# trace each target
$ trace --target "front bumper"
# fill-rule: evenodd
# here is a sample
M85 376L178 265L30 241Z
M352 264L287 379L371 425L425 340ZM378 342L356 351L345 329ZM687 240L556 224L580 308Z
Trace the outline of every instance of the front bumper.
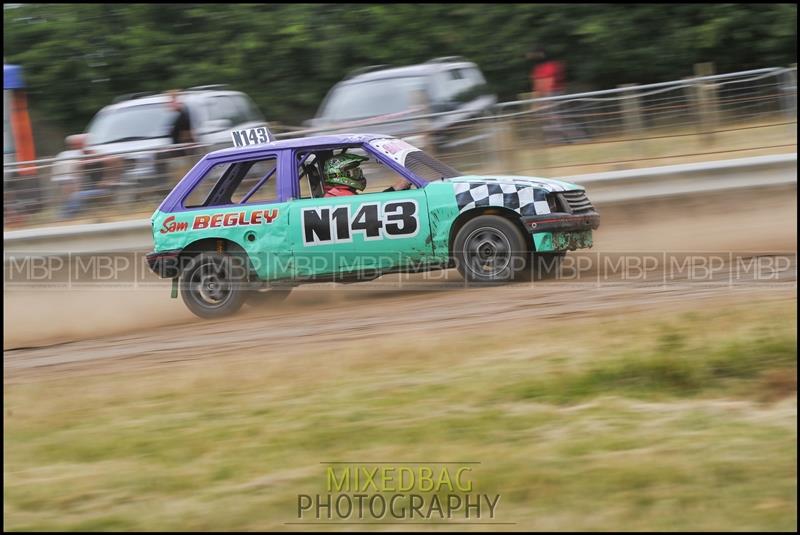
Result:
M180 273L179 258L180 250L166 250L168 251L152 252L147 254L146 257L149 268L160 278L174 278L178 277Z
M563 214L553 213L545 215L521 217L524 227L533 233L544 232L562 232L594 230L599 227L599 215L595 212L588 212L583 214Z
M593 243L591 232L599 227L599 215L594 211L580 214L565 214L553 213L545 215L522 217L524 227L531 232L536 252L561 252L592 247Z

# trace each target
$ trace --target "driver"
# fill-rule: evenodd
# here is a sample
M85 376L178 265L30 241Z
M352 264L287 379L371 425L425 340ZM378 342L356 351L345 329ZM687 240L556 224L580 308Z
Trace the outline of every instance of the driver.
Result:
M323 189L325 193L323 197L345 196L356 195L358 191L363 191L366 186L366 180L360 167L361 162L368 160L368 158L354 154L341 154L332 157L327 160L324 165Z

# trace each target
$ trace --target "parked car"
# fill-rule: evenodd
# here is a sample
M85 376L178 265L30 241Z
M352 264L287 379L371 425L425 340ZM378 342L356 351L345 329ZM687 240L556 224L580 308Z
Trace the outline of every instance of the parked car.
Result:
M352 134L298 138L227 149L206 155L166 197L151 218L154 251L146 256L149 266L160 277L173 279L173 298L180 291L187 308L200 317L217 317L235 312L247 299L282 300L295 284L324 281L357 282L395 271L441 269L455 265L468 282L506 282L530 275L546 259L557 264L566 251L589 247L600 219L582 187L560 180L515 176L465 176L407 142L380 134ZM361 166L366 185L358 195L326 196L320 184L327 160L346 153L372 166ZM408 189L385 188L401 179Z
M423 64L400 67L374 66L357 69L331 89L323 101L315 118L305 124L313 128L331 128L333 132L356 132L377 131L418 143L421 139L414 136L424 129L429 130L437 147L454 141L453 132L447 130L461 121L481 115L497 102L497 97L489 90L484 77L477 65L457 56L433 59ZM459 112L433 118L427 123L422 120L406 120L411 117L440 112Z
M155 185L164 180L165 161L177 153L165 150L174 143L170 134L176 113L169 105L171 98L169 93L137 93L119 97L98 112L88 126L85 134L69 136L66 143L69 148L78 147L84 155L98 156L82 162L89 168L101 173L108 168L108 162L115 161L114 166L120 170L120 176L115 178L116 184L125 186ZM192 131L196 142L207 147L207 152L228 146L232 131L254 127L268 127L261 112L246 94L228 89L223 85L210 85L190 88L177 93L177 98L188 112ZM56 164L71 156L66 152L56 157ZM116 161L107 155L125 152Z

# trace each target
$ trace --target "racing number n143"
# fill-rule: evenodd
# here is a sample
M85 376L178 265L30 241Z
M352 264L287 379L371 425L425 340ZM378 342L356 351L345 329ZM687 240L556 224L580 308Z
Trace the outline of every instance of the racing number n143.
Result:
M263 127L257 127L243 130L233 131L231 133L234 146L240 147L265 143L270 141L267 128Z
M346 205L316 208L305 208L302 213L304 245L308 246L329 243L352 241L352 234L361 233L366 241L387 238L402 238L415 236L419 229L417 201L411 200L403 200L383 203L364 203L359 205L355 213L351 213L351 205Z

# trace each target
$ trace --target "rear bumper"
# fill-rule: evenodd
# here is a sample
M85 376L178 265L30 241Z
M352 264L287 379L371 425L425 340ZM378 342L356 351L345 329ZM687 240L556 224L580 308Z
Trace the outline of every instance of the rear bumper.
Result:
M147 262L149 267L155 274L161 278L177 278L180 272L179 265L179 258L180 250L167 250L169 251L151 252L146 255Z

